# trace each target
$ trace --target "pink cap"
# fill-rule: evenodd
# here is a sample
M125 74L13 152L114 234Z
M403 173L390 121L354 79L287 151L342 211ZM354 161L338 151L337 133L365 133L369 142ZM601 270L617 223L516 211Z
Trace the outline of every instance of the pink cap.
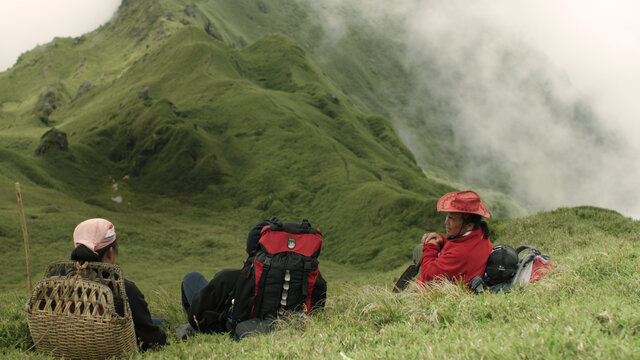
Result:
M115 229L112 223L102 218L96 218L92 219L86 220L77 225L73 234L75 248L80 244L84 245L91 250L95 252L113 243L116 239Z

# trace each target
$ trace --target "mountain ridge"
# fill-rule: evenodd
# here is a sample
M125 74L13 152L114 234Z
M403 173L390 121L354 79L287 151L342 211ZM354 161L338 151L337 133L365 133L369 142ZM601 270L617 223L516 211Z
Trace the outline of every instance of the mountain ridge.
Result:
M304 48L283 34L268 34L241 48L231 46L192 22L170 21L166 10L156 3L147 11L142 2L124 2L114 19L93 32L74 39L59 39L23 55L16 65L0 76L0 100L3 119L0 136L5 145L14 133L22 147L4 146L3 184L19 180L45 194L52 190L61 192L72 203L80 201L92 208L91 212L133 214L140 212L188 211L192 205L225 223L242 224L248 228L252 222L272 216L312 218L328 234L324 254L335 261L362 265L375 261L388 269L407 260L406 249L425 225L441 223L434 210L437 197L453 188L426 178L409 150L402 144L386 117L362 113L308 57ZM34 154L42 135L51 127L67 133L68 150L50 147L41 157ZM53 217L71 212L76 219L83 212L70 209L47 215ZM193 20L199 12L187 6L186 19ZM16 164L29 164L15 175Z

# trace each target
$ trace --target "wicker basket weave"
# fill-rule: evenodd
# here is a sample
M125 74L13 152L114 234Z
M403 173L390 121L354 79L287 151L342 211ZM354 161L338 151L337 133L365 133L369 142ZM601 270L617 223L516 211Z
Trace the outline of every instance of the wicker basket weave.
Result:
M37 350L70 359L102 359L137 351L136 340L130 307L126 295L122 273L119 266L105 263L91 262L79 263L71 261L52 262L46 269L43 279L37 283L26 306L29 329Z

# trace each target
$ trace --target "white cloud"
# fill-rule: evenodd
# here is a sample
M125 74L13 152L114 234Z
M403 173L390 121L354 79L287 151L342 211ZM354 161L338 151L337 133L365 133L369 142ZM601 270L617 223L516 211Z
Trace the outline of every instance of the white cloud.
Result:
M640 91L640 48L637 44L640 34L640 2L628 0L599 1L595 0L529 1L503 1L477 2L477 8L486 10L486 18L508 33L520 34L525 42L547 55L554 64L568 73L575 87L593 96L594 105L610 127L614 129L621 127L631 131L623 131L628 135L636 135L640 129L638 119L640 112L636 104Z
M416 104L429 96L439 103L449 103L455 109L445 118L435 120L451 123L457 142L451 146L466 146L470 149L465 171L470 178L479 178L498 167L507 170L513 195L539 209L550 209L560 206L593 205L611 208L636 218L640 217L640 189L636 180L640 175L640 162L636 159L640 144L640 108L636 104L640 95L640 50L636 43L640 35L640 3L628 0L567 0L545 1L515 0L398 0L381 7L379 1L350 1L348 6L358 8L362 17L375 21L393 15L405 28L405 38L399 39L407 48L406 67L418 84L412 93ZM321 18L331 18L333 24L352 21L342 15L344 3L328 0L323 2L325 14Z

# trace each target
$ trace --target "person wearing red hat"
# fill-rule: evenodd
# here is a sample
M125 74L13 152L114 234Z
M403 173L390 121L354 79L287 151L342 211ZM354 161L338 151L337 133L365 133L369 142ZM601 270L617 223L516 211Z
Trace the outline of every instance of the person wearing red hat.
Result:
M99 218L85 220L76 226L73 235L75 249L71 253L71 260L82 262L89 261L115 264L118 254L118 250L114 225L107 220ZM125 277L124 282L125 290L129 303L139 348L143 351L150 348L156 349L166 344L166 335L159 326L167 320L151 316L146 302L143 295L134 282Z
M468 284L476 276L484 274L487 261L493 247L489 239L489 229L487 224L482 218L489 218L490 214L478 194L472 191L451 192L440 198L437 204L437 211L446 213L445 225L446 231L446 236L438 233L424 233L421 243L414 252L414 264L420 267L420 275L417 281L420 286L428 282L441 279L464 282Z

